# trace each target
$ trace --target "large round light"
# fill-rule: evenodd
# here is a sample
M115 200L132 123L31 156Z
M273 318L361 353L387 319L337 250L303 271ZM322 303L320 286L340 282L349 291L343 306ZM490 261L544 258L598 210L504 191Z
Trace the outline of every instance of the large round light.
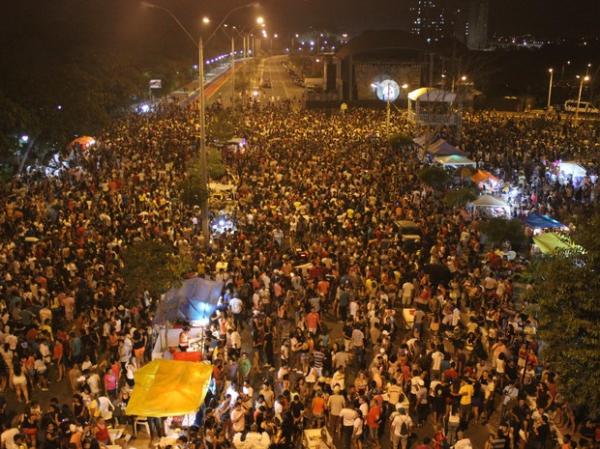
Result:
M400 87L396 81L390 79L386 79L382 81L375 84L375 88L376 94L379 99L383 101L395 101L399 97L400 93Z

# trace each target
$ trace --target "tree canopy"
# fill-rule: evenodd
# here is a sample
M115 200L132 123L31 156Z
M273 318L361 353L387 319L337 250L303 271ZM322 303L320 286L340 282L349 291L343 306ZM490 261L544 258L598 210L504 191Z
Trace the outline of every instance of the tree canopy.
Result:
M419 179L424 183L431 187L435 189L443 189L450 181L450 177L446 171L443 168L433 165L422 169L418 174Z
M474 200L477 198L478 194L477 188L472 186L468 187L462 187L458 189L448 192L444 197L444 203L449 207L461 207L465 205L469 202Z
M414 143L412 139L407 135L402 133L398 133L393 135L391 135L389 140L392 147L398 149L411 146L415 144Z
M568 251L560 251L550 256L545 256L532 265L531 271L534 287L531 298L539 307L540 336L544 344L542 355L551 368L559 377L558 385L560 390L572 405L584 407L590 416L600 417L600 334L600 243L597 238L597 230L600 225L600 215L596 215L591 219L583 223L573 237L575 242L584 248L584 252L575 254Z
M123 275L126 291L133 297L140 295L147 291L156 296L160 295L176 285L181 279L183 272L188 271L192 261L187 259L187 254L185 259L174 253L172 248L158 240L147 240L133 243L126 248L123 255L124 265Z
M5 8L0 27L0 41L11 43L0 46L0 58L3 62L0 78L0 165L17 167L25 154L41 161L53 152L62 150L67 143L79 135L96 135L116 117L147 96L148 79L161 77L165 92L177 84L182 84L191 73L191 51L182 58L180 50L172 51L170 34L165 40L161 33L146 33L144 29L156 15L145 14L139 6L113 0L91 0L87 2L73 2L69 0L56 0L52 2L13 2ZM127 17L136 17L139 22L134 26L126 24L132 29L127 37L116 33L108 33L103 23L118 26ZM21 135L29 136L29 148L25 148L19 141ZM170 25L168 21L160 20L160 26ZM176 48L181 48L181 40L177 38ZM168 41L168 46L159 39Z
M488 242L495 246L499 246L508 241L511 245L513 249L518 250L522 248L527 241L523 225L520 220L515 219L509 220L502 218L491 218L479 224L479 229L487 238Z

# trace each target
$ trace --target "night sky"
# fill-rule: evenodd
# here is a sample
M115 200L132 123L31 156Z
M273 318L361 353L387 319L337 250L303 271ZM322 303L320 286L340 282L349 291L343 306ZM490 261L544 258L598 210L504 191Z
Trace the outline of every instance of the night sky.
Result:
M157 11L142 9L139 0L21 0L7 2L0 17L0 46L19 46L22 40L38 40L40 44L56 45L50 51L59 51L63 42L56 38L83 44L87 41L124 51L144 51L161 47L180 47L186 51L194 51L169 18ZM231 22L242 26L249 25L257 14L265 15L270 31L284 35L303 31L310 27L354 34L366 29L389 28L407 29L410 0L262 0L260 11L245 10L231 18ZM531 33L545 37L564 35L598 34L600 19L600 0L490 0L490 34ZM232 7L243 4L245 0L151 0L174 11L195 35L199 30L199 18L205 13L217 19ZM438 0L446 2L468 2L468 0Z

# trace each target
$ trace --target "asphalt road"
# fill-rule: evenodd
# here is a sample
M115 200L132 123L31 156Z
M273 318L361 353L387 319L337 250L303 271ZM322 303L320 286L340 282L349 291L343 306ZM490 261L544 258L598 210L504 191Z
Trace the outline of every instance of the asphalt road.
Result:
M295 85L285 69L284 64L288 58L285 54L263 58L258 67L256 79L252 81L252 86L258 93L258 101L262 102L269 101L298 100L302 98L304 93L304 89ZM231 102L233 81L234 75L228 72L222 79L214 83L218 88L206 95L208 105L216 101L221 101L225 106L229 106ZM271 88L259 88L265 78L271 80Z

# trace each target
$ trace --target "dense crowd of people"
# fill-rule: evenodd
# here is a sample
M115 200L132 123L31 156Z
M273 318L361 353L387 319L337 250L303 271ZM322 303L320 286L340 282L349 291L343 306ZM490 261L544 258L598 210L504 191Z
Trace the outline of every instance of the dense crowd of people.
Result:
M0 407L2 449L46 448L92 449L111 443L110 427L132 424L124 411L135 383L135 371L149 360L155 336L151 323L157 298L126 296L122 274L124 248L135 241L154 239L192 252L198 276L224 281L223 302L210 320L212 338L205 355L214 364L214 387L194 426L175 444L197 448L288 448L300 445L303 429L325 427L338 448L384 447L431 449L476 447L471 433L489 434L484 448L558 448L552 422L566 430L559 445L563 449L598 445L598 423L581 421L558 391L560 380L540 361L535 319L523 308L512 277L522 267L480 244L479 218L444 205L441 194L421 183L416 174L425 165L414 150L392 149L382 136L382 112L353 108L344 113L308 111L282 103L247 107L243 121L249 148L235 163L238 177L236 231L214 236L208 246L199 232L199 208L186 207L179 199L180 181L196 148L197 123L193 109L167 107L147 116L132 116L120 121L56 178L33 174L13 180L1 198L0 283L0 384L6 393ZM580 194L545 182L539 168L542 159L586 157L593 164L597 129L588 123L576 128L564 122L518 119L486 113L466 116L460 145L485 166L494 167L536 194L534 208L564 216L598 200L593 183ZM52 396L42 407L38 394L66 381L73 397ZM404 238L401 221L417 223L420 241ZM414 125L397 116L394 131L417 135ZM150 422L154 439L165 431L160 420Z

